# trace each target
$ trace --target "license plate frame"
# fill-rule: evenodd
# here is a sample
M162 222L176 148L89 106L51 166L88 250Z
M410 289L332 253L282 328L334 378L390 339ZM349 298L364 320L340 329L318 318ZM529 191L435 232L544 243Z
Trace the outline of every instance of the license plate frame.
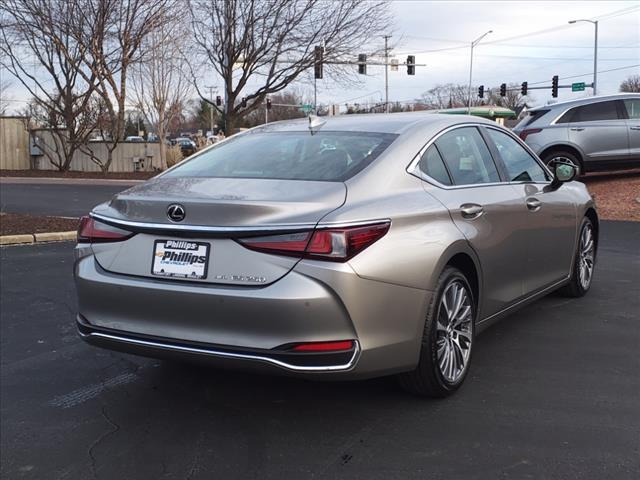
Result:
M159 239L154 241L152 253L151 272L153 276L173 279L196 280L204 280L207 278L211 252L212 248L210 243L187 240ZM178 255L191 252L192 256L200 257L204 256L204 262L198 260L194 263L189 263L191 257L185 257L181 260L169 260L178 263L168 263L162 264L167 251ZM190 273L183 267L187 267L197 265L197 269Z

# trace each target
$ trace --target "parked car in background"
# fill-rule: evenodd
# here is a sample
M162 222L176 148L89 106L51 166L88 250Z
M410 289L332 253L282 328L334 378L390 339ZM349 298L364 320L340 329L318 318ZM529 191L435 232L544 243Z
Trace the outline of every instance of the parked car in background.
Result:
M144 355L207 360L215 364L319 378L361 378L397 374L402 387L417 394L441 397L451 394L463 383L469 368L476 333L521 306L561 287L568 296L580 297L590 290L598 241L598 216L585 185L573 181L577 166L559 161L551 173L519 138L493 122L475 117L417 113L327 117L315 125L306 119L272 123L232 137L196 155L168 171L113 197L81 220L76 251L75 278L79 299L78 330L87 343Z
M175 139L175 144L179 145L181 149L182 153L185 158L193 154L197 151L197 146L195 142L189 138L184 137L180 137Z
M125 139L126 142L143 142L145 141L143 137L139 136L127 136Z
M598 171L640 167L640 94L630 93L586 98L529 109L527 116L514 128L514 132L520 136L540 157L547 164L555 160L570 161L579 166L582 173Z

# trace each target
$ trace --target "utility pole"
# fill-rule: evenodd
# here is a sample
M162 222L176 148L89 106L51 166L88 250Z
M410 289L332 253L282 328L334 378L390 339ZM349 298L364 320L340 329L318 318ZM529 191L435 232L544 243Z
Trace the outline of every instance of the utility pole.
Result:
M594 62L593 85L593 96L597 95L597 66L598 44L598 21L591 20L587 19L581 19L577 20L572 20L567 23L574 24L580 22L586 22L594 24Z
M210 114L210 129L212 136L213 134L213 127L214 123L213 106L214 101L213 92L214 86L206 86L205 88L209 89L209 94L210 102L209 106Z
M385 53L385 113L389 113L390 110L389 105L389 89L388 78L389 56L388 39L391 38L391 35L385 35L383 36L385 43L384 49Z
M470 70L469 74L468 97L467 114L470 114L471 104L472 77L473 69L473 50L476 45L488 34L492 33L492 30L489 30L475 40L471 42Z

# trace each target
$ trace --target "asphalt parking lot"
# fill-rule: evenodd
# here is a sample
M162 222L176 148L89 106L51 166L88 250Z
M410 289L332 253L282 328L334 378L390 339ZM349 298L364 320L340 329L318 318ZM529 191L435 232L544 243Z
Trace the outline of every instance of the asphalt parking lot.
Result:
M74 325L76 302L72 281L72 243L62 243L2 248L0 319L0 437L2 478L55 479L263 479L350 478L383 479L640 479L640 223L604 222L595 281L587 298L571 300L554 294L526 308L481 334L477 343L470 377L456 396L438 401L415 398L400 391L391 378L360 382L319 383L276 377L262 377L140 358L90 347L77 338Z
M54 182L38 179L29 179L25 181L20 181L10 178L3 178L0 187L0 207L3 212L51 216L78 217L86 214L96 205L108 200L115 194L133 185L122 181L103 182L98 181L82 180L83 184L78 181Z

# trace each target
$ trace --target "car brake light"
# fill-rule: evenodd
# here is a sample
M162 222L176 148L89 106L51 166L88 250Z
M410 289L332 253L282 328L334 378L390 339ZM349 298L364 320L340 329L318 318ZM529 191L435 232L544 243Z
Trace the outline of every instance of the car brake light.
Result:
M125 240L133 236L134 233L100 222L88 216L81 217L78 229L77 239L78 243L116 242Z
M345 341L317 342L299 344L293 347L292 350L298 352L321 352L338 351L351 350L354 346L354 340L347 340Z
M238 239L239 242L247 248L261 252L305 258L343 262L348 260L370 246L386 234L390 226L390 221L368 225L338 228L328 228L305 232Z
M522 130L519 134L519 137L524 141L525 141L528 135L535 134L540 132L543 130L540 128L536 128L532 129L526 129Z

